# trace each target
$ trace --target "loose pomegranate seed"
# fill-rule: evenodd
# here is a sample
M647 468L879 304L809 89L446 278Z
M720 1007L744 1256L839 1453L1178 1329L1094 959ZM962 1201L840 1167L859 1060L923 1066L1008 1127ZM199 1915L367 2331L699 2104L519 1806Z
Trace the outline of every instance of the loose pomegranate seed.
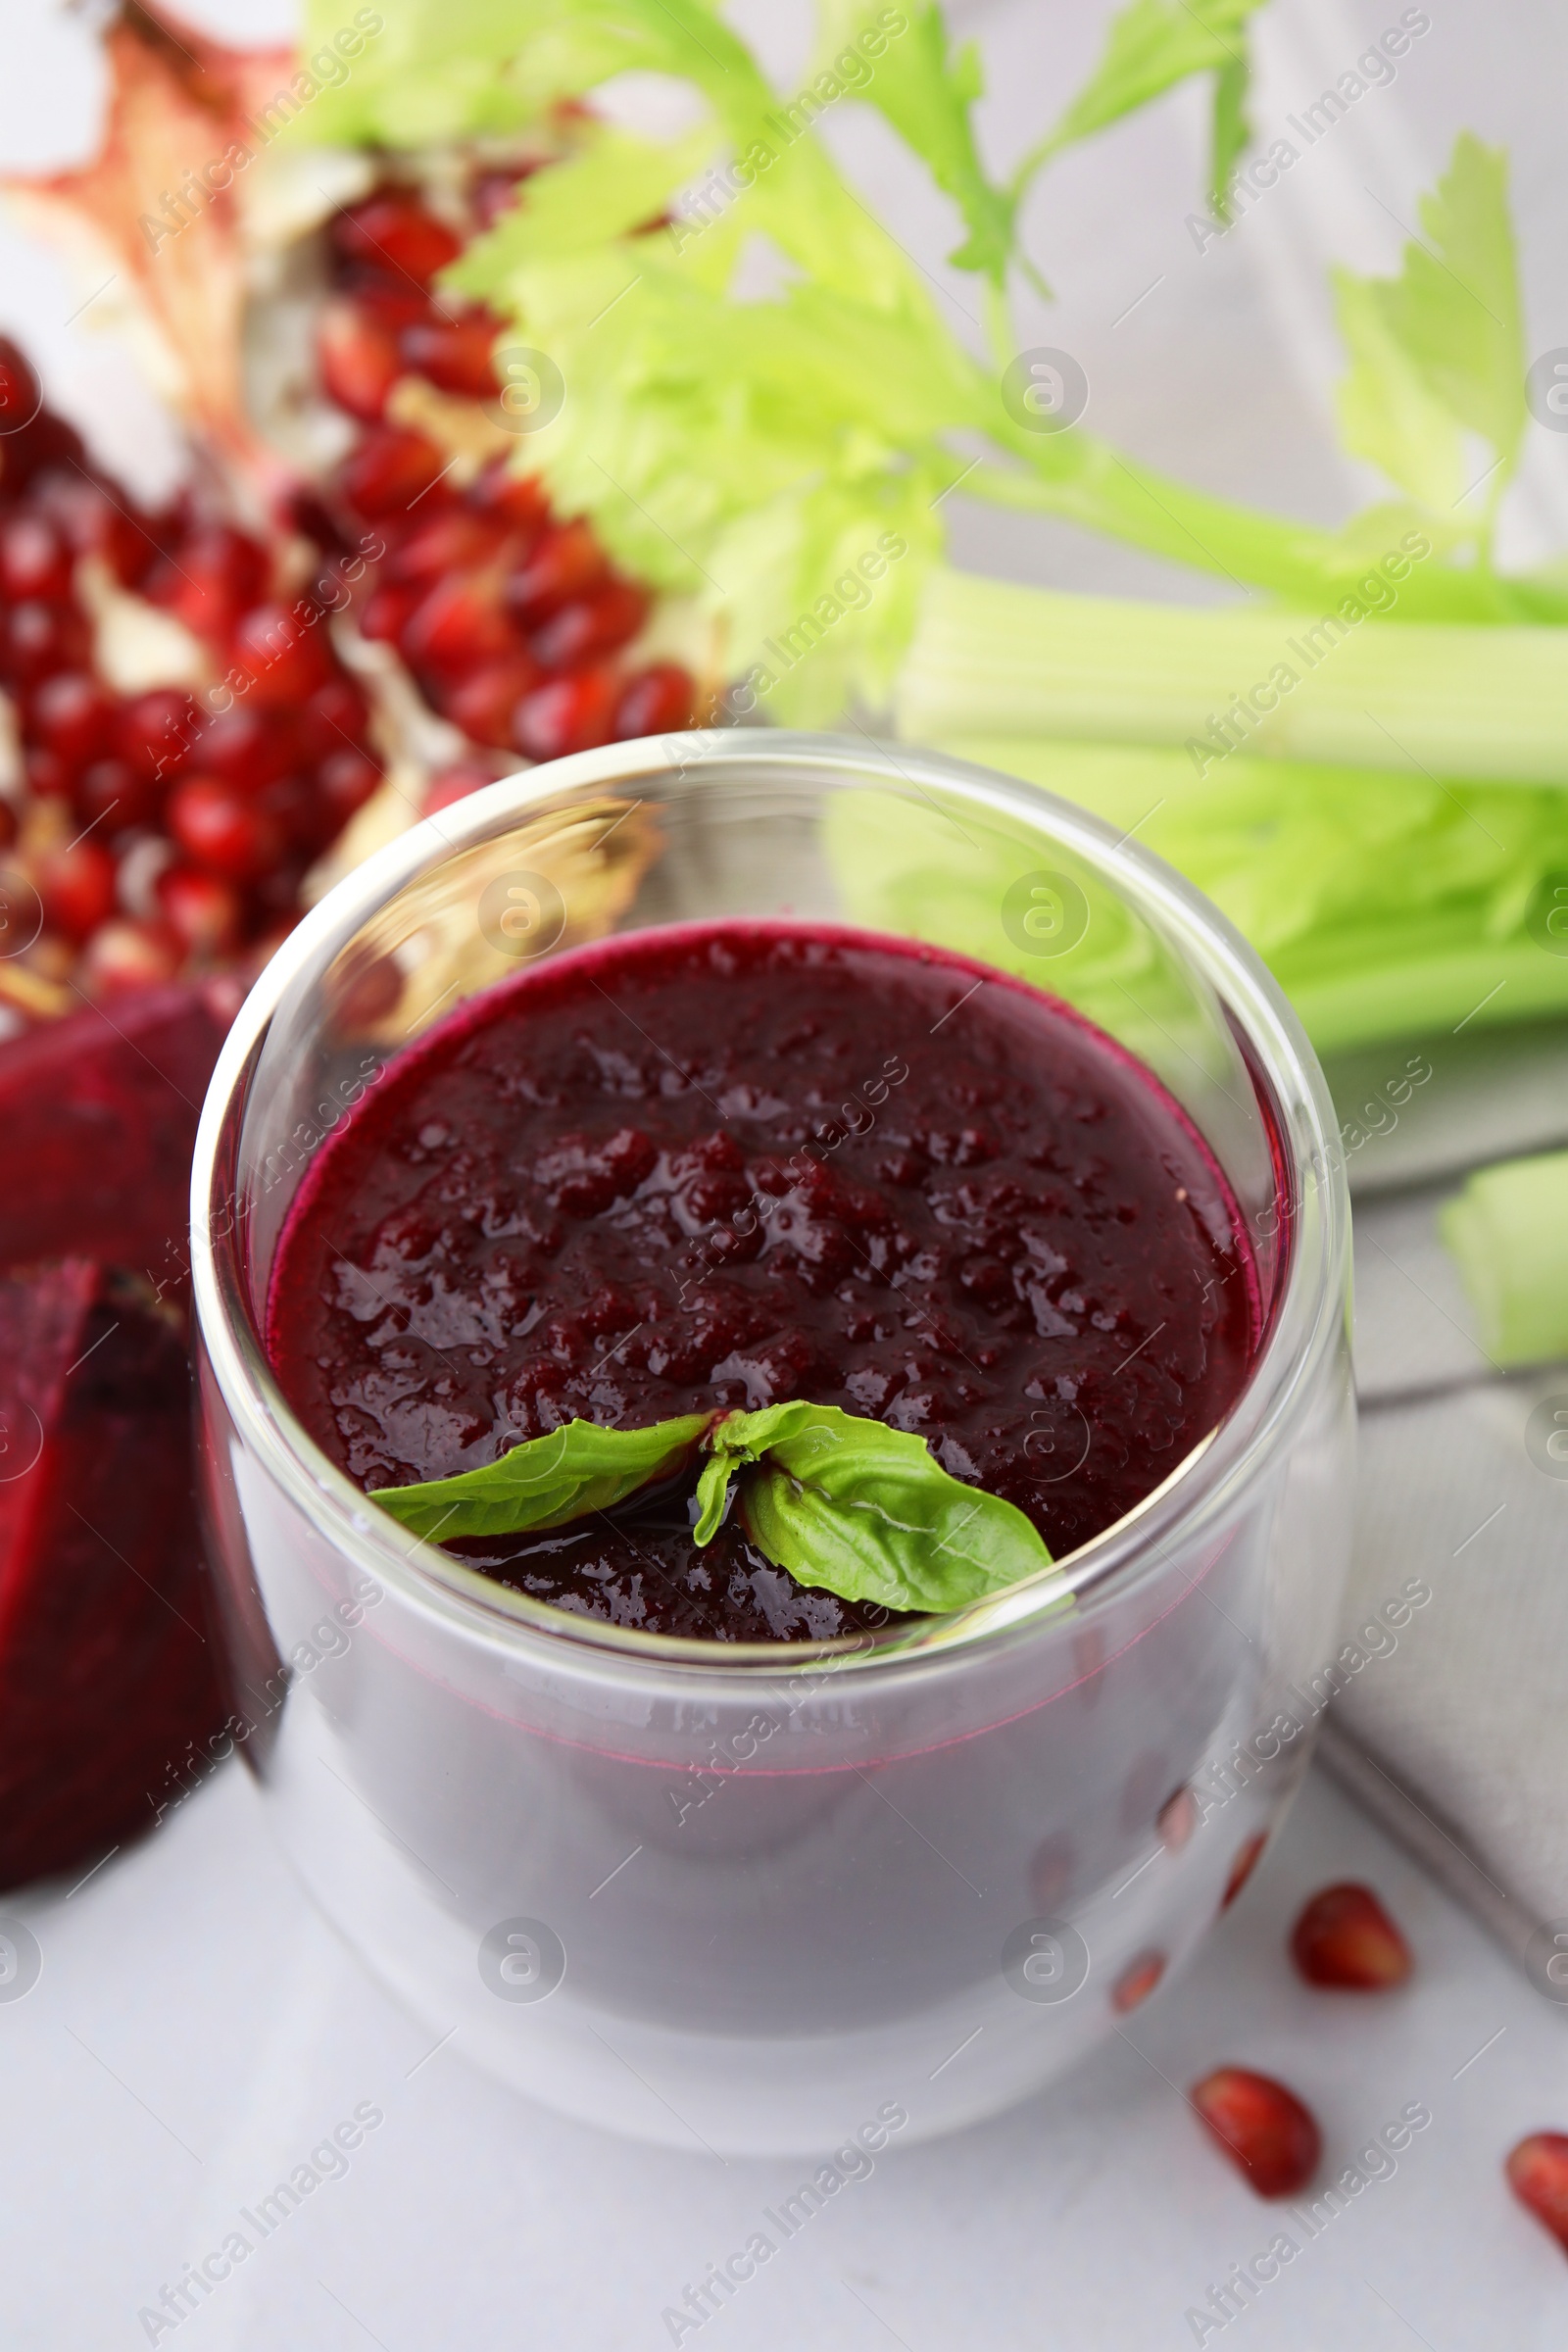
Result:
M443 770L434 776L426 790L422 805L423 815L431 815L485 787L495 779L483 770L460 765Z
M499 517L481 515L462 507L455 507L417 520L385 566L387 578L428 586L454 570L466 571L491 563L500 554L508 536L505 524Z
M151 567L142 592L199 637L220 640L232 629L238 616L264 593L269 567L265 551L253 540L229 525L206 522L183 537L177 549Z
M539 669L526 655L519 654L475 670L450 686L439 698L440 712L472 741L510 752L514 746L514 717L520 700L540 683Z
M86 946L80 967L82 983L90 994L103 998L164 982L176 977L183 959L183 944L170 926L158 921L119 918L102 923Z
M612 736L617 742L683 730L692 725L696 696L694 681L682 665L662 662L637 672L627 681L616 709Z
M115 753L137 770L160 778L169 776L186 757L195 731L195 711L189 696L170 687L148 690L121 707L116 715L113 736Z
M13 846L17 838L19 829L16 808L9 799L0 796L0 852L8 850Z
M175 786L169 804L167 821L171 835L197 864L237 882L255 881L275 866L284 848L280 829L271 813L217 778L194 774Z
M72 797L77 815L84 824L99 824L107 836L149 822L156 815L161 795L157 782L143 771L139 773L123 760L111 758L90 762L79 774Z
M83 840L39 859L35 880L48 926L72 940L84 941L112 912L116 898L116 866L108 851L95 841Z
M375 318L367 305L342 297L327 302L318 318L316 335L317 362L321 384L329 400L366 423L378 421L383 413L388 395L402 368L395 332Z
M244 614L234 629L231 645L233 659L250 678L249 699L264 710L274 710L302 703L329 674L330 649L322 621L313 625L299 619L291 610L277 605L260 605Z
M1200 1819L1197 1802L1191 1790L1184 1787L1174 1791L1161 1807L1156 1819L1156 1830L1166 1850L1174 1853L1183 1850L1192 1838Z
M413 279L422 285L457 258L462 248L460 238L413 194L385 188L337 216L331 225L331 240L340 258L360 268Z
M362 691L352 679L340 673L328 678L308 700L299 715L296 733L300 758L308 765L313 765L336 751L360 744L368 721L368 709Z
M1220 1905L1222 1911L1229 1908L1241 1894L1261 1859L1267 1843L1267 1832L1258 1832L1243 1843L1234 1858Z
M1307 1982L1319 1986L1364 1990L1383 1990L1404 1982L1411 1974L1411 1955L1403 1935L1369 1887L1348 1882L1328 1886L1312 1897L1302 1909L1292 1934L1290 1949L1298 1970Z
M232 954L242 932L243 912L241 897L232 884L214 874L190 865L176 864L166 867L154 882L154 893L165 922L187 952L208 958Z
M400 338L401 355L406 366L447 392L477 400L491 399L498 388L491 356L504 323L485 310L451 319L432 318L407 327Z
M1165 1956L1159 1951L1150 1950L1131 1961L1116 1981L1111 1993L1111 2004L1119 2013L1126 2014L1138 2007L1152 1993L1164 1975L1167 1964Z
M426 437L401 428L377 426L368 431L338 468L337 485L344 500L363 516L373 517L403 513L432 488L447 465L440 452Z
M210 719L191 748L191 763L205 774L214 775L247 793L257 792L290 771L296 760L294 734L286 710L255 709L247 702Z
M21 686L30 685L57 670L86 666L90 652L90 635L83 616L71 608L29 599L0 611L0 675Z
M548 528L507 584L507 599L511 610L527 625L535 625L559 607L591 594L606 584L609 576L608 563L588 523L580 518Z
M1513 2194L1568 2251L1568 2135L1553 2132L1541 2132L1530 2134L1517 2144L1506 2159L1506 2176Z
M49 602L63 602L72 595L73 563L70 549L58 527L43 514L22 511L0 517L0 593L15 602L33 597Z
M523 698L515 712L514 741L517 749L534 760L547 760L604 744L610 740L619 680L610 670L596 669L551 679Z
M1194 2086L1189 2096L1204 2125L1262 2198L1278 2198L1296 2193L1313 2177L1321 2154L1321 2133L1313 2116L1289 2088L1267 2076L1228 2066L1218 2070Z
M357 626L364 637L378 642L399 642L424 592L417 586L384 582L375 587L356 615Z
M317 787L328 838L333 837L374 793L381 783L383 770L375 760L360 750L345 748L333 753L320 764L317 774Z
M549 506L543 487L535 477L514 472L505 459L491 460L466 492L467 503L478 512L494 516L521 535L526 546L532 548L549 522Z
M402 630L398 643L406 659L415 666L462 673L516 651L515 634L499 601L501 582L498 573L446 576L427 591Z
M95 680L85 672L66 669L42 680L29 699L26 715L28 731L37 742L58 754L67 766L77 767L91 760L107 746L114 717L113 706Z
M560 669L572 668L613 653L637 634L646 620L650 601L645 592L624 581L611 580L593 596L562 607L530 633L530 650L544 666Z

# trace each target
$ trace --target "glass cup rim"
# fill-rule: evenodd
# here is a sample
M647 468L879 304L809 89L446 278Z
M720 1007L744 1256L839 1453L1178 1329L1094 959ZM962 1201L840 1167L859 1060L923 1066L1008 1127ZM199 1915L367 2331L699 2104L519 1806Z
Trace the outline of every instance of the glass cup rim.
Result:
M1277 982L1231 922L1173 867L1077 804L999 771L900 744L768 728L695 730L608 746L517 771L425 818L357 865L297 924L258 977L227 1033L203 1104L191 1173L191 1266L195 1318L203 1349L237 1432L265 1462L323 1539L417 1609L483 1638L555 1658L660 1675L704 1668L727 1685L750 1669L777 1677L829 1666L864 1672L986 1644L1055 1618L1070 1594L1076 1629L1153 1573L1177 1540L1191 1540L1248 1484L1311 1397L1313 1371L1339 1339L1348 1260L1349 1201L1331 1098L1311 1045ZM277 1388L251 1318L220 1259L235 1241L236 1219L215 1239L221 1149L275 1012L296 984L321 973L368 920L432 864L486 842L555 799L664 777L715 787L741 780L778 782L804 765L820 779L899 791L954 790L995 814L1041 827L1100 867L1141 912L1153 914L1215 989L1271 1092L1286 1162L1276 1190L1297 1201L1308 1177L1316 1185L1321 1214L1310 1250L1295 1213L1281 1290L1240 1395L1223 1420L1131 1511L1050 1569L992 1596L883 1636L783 1643L719 1643L618 1627L513 1592L367 1506L367 1497L310 1438Z

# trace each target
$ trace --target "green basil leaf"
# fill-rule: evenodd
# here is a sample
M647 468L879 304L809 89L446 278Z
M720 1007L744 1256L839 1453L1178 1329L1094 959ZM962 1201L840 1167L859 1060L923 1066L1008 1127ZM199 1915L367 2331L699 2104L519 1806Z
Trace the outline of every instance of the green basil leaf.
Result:
M848 1420L852 1417L798 1400L750 1412L738 1411L723 1415L714 1422L706 1441L710 1457L699 1478L697 1493L700 1514L693 1533L697 1544L704 1547L717 1532L723 1518L731 1481L738 1470L760 1459L776 1440L805 1426L803 1417L817 1416Z
M1051 1554L1029 1518L1006 1500L956 1480L936 1462L923 1439L834 1408L798 1401L718 1421L708 1440L713 1454L699 1489L705 1508L695 1536L704 1544L718 1525L729 1478L750 1464L739 1504L748 1533L768 1559L801 1582L849 1598L920 1613L943 1612L1007 1587L1051 1564Z
M678 1475L713 1418L706 1413L673 1418L643 1429L612 1429L574 1419L546 1436L521 1443L490 1464L444 1479L377 1491L369 1497L417 1536L447 1540L550 1529L614 1506L645 1486Z

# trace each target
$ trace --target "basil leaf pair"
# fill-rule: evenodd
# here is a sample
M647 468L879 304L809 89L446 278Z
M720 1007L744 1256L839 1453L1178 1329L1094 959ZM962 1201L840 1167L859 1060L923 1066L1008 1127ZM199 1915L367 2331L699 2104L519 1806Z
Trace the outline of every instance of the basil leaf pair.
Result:
M1050 1565L1052 1556L1030 1520L1011 1503L953 1478L933 1458L924 1440L870 1419L798 1400L756 1411L685 1416L639 1430L607 1429L576 1419L544 1438L523 1442L495 1462L452 1478L379 1491L371 1497L414 1533L446 1539L546 1530L612 1507L645 1487L677 1476L701 1445L710 1455L698 1479L695 1543L706 1547L724 1521L733 1482L746 1534L766 1558L805 1585L905 1612L938 1613L995 1592Z

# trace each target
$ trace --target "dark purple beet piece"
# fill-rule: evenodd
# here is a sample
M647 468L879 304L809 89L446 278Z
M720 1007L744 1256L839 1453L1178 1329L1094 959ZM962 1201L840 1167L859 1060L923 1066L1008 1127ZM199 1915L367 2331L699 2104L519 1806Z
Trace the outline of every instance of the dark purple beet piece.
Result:
M180 1759L221 1720L215 1649L203 1617L203 1573L191 1490L189 1375L184 1336L174 1318L149 1304L145 1290L79 1258L0 1281L0 1887L86 1866L155 1824L156 1810L180 1792Z
M190 1163L199 1110L227 1023L208 991L167 986L118 997L109 1007L89 1006L0 1047L0 1268L77 1253L146 1273L156 1286L182 1279L185 1268Z

